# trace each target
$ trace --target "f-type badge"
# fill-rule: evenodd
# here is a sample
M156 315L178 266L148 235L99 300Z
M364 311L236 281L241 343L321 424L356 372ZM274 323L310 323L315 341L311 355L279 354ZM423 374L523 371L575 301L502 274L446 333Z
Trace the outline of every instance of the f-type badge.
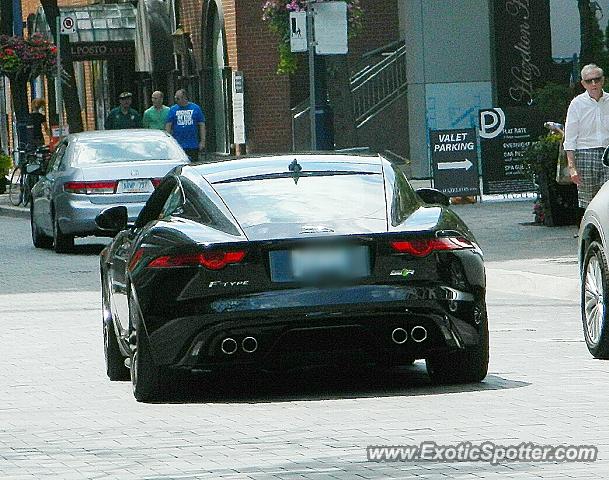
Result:
M413 270L407 269L404 269L400 270L392 270L390 274L390 276L399 276L404 277L406 278L411 276L414 275L415 271Z

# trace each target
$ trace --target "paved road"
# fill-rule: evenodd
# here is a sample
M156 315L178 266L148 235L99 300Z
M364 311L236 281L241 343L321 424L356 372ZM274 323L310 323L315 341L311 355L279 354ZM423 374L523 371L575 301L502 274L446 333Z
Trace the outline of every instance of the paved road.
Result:
M489 266L489 314L491 321L491 372L483 384L454 387L436 387L429 384L422 362L388 375L366 370L318 374L224 378L214 390L204 378L180 383L163 404L139 404L133 399L128 382L110 383L104 375L99 304L96 240L80 246L76 254L60 256L31 248L27 220L0 217L0 323L2 387L0 391L0 479L82 478L151 479L245 478L264 479L330 478L529 479L606 478L609 467L609 422L605 407L609 381L609 362L592 360L582 342L577 297L573 228L555 229L518 225L529 220L530 204L514 203L457 208L468 221L485 249ZM426 440L444 444L491 441L506 445L525 441L543 444L595 444L601 449L596 463L507 463L493 466L486 463L449 463L427 462L373 463L366 461L366 445L418 444Z

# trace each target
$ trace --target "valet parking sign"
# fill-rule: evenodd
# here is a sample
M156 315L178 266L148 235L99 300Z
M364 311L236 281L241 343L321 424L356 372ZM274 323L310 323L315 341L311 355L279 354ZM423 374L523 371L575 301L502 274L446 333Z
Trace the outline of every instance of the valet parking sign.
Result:
M434 187L450 197L479 195L478 157L476 135L476 129L455 129L453 130L434 130L430 131L431 154L434 183Z

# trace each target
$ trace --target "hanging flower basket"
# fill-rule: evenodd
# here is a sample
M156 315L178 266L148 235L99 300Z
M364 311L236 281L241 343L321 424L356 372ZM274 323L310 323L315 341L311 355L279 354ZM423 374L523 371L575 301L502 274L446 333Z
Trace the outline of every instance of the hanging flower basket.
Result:
M0 73L5 75L12 79L21 78L31 80L41 75L50 73L54 70L56 63L57 48L54 44L48 41L41 35L36 33L27 38L15 36L8 36L4 35L0 36Z
M290 51L290 41L289 18L290 12L298 12L306 10L306 0L267 0L262 6L263 14L262 18L264 22L268 23L270 29L278 35L280 39L278 47L279 55L279 60L277 68L277 74L291 74L295 72L297 68L297 56ZM356 36L361 30L363 25L363 10L360 4L360 0L346 0L348 20L349 38ZM316 0L319 2L327 0Z

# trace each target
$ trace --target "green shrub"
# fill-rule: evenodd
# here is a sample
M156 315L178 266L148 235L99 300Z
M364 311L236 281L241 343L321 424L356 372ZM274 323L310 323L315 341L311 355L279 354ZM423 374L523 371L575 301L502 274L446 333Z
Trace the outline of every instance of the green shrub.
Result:
M9 155L7 155L2 152L0 152L0 175L7 175L13 164L12 159Z

